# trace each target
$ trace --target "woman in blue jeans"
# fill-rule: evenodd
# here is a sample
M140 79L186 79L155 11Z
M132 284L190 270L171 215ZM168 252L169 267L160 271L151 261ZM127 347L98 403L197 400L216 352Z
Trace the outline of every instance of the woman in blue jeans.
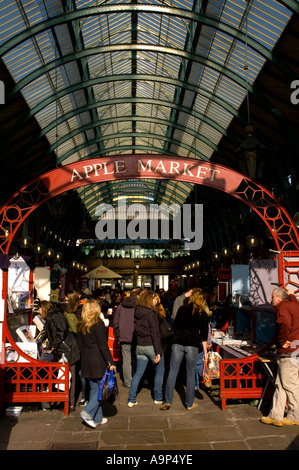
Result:
M136 344L136 371L132 379L129 392L128 405L130 407L137 405L136 398L139 384L149 361L151 361L155 368L154 389L154 404L163 404L162 385L164 374L164 359L162 353L162 349L157 314L155 310L155 301L156 303L155 293L151 291L146 291L141 293L137 301L134 317Z
M177 313L173 326L175 332L171 351L170 368L165 390L165 402L160 409L163 410L168 410L172 404L177 377L183 357L185 356L186 362L186 391L185 404L187 409L191 410L199 405L194 403L195 391L195 373L199 348L201 344L204 352L204 361L207 357L208 318L205 307L205 299L202 290L198 288L194 288L189 300L188 304L180 307Z
M81 376L89 380L90 389L89 400L80 415L84 422L90 427L94 428L98 425L107 423L107 419L103 417L101 402L97 400L100 382L108 365L111 369L115 368L111 354L108 347L107 340L106 328L101 318L101 309L98 301L92 299L85 302L82 309L82 320L78 322L78 342L81 354Z

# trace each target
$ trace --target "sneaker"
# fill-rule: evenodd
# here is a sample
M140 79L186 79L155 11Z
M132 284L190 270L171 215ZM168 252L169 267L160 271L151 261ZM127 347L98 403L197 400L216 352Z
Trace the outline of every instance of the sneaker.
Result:
M171 406L169 403L164 403L160 408L160 410L169 410Z
M89 402L83 399L79 401L81 402L78 403L78 406L87 406L85 405Z
M191 407L187 407L187 410L191 410L194 409L198 407L198 405L199 404L193 403Z
M283 426L283 421L275 420L269 417L267 417L265 416L260 419L261 422L265 424L271 424L277 426Z
M107 418L102 418L102 421L98 423L94 423L97 425L96 426L104 424L106 424L108 420Z
M137 402L132 403L134 402L128 402L128 407L131 408L135 406L136 404L137 406Z
M294 421L290 420L287 418L283 418L283 424L286 425L299 425L299 422Z
M96 424L92 419L88 418L82 418L86 425L92 428L96 428L97 425Z
M162 405L163 403L163 401L154 400L154 404L157 405Z

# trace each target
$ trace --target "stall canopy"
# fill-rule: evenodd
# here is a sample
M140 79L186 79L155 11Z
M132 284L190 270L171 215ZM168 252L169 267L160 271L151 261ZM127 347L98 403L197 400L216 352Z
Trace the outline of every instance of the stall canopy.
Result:
M122 278L122 276L113 271L101 264L98 267L86 274L86 278L87 277L95 279L105 279Z

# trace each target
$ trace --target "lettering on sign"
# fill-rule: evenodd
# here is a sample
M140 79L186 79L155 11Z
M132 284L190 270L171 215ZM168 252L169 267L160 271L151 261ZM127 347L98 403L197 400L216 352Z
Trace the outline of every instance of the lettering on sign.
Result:
M220 174L220 170L212 168L207 165L199 164L191 164L185 161L165 160L152 160L154 159L145 160L137 159L137 166L133 169L131 164L129 170L127 167L127 162L124 160L118 160L99 163L100 162L85 165L81 168L73 168L71 178L71 182L82 180L94 179L108 175L123 176L127 174L128 178L131 174L136 176L157 175L165 176L166 177L179 175L194 178L194 180L207 180L214 181L215 177Z

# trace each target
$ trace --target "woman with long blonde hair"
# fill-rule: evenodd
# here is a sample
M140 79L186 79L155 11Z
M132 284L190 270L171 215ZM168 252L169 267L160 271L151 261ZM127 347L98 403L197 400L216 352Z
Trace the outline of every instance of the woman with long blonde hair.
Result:
M101 317L101 310L98 300L92 299L85 302L82 309L81 319L78 323L78 342L81 354L81 376L89 380L90 388L89 400L80 415L84 422L90 427L95 428L97 425L106 423L107 419L103 418L103 414L101 404L97 399L98 395L99 385L107 367L115 368L111 354L108 347L107 341L106 328Z
M100 307L99 302L94 299L93 299L86 301L84 305L83 306L81 316L81 321L78 322L78 331L80 331L85 336L87 332L89 333L92 326L101 320L100 315L101 317L101 311Z
M178 311L173 324L174 332L173 342L171 350L170 368L165 390L165 402L160 409L164 410L168 410L172 404L177 375L182 361L185 355L186 361L186 391L185 404L187 409L191 410L199 405L194 403L195 393L195 373L199 348L203 347L205 360L207 357L208 318L206 308L205 296L202 290L198 288L194 288L187 305L181 306Z
M156 305L155 304L155 309L157 313L158 317L158 319L161 318L166 318L166 311L164 307L161 302L160 296L159 295L155 293L153 296L153 300L155 301Z
M197 310L200 313L207 310L206 298L203 292L200 288L194 288L191 295L189 299L189 303L191 303L193 307L192 311L193 315Z
M154 385L154 404L162 404L162 385L164 374L164 358L162 353L162 349L157 314L155 310L156 301L154 292L148 290L141 293L137 301L134 317L135 324L136 350L136 370L131 382L128 400L128 405L130 408L137 405L136 398L139 384L150 360L153 365L155 370Z
M156 300L156 305L155 309L157 313L161 341L163 357L164 357L164 366L165 368L164 381L168 373L170 360L170 354L171 346L173 335L173 329L170 320L158 294L156 293L153 300Z

